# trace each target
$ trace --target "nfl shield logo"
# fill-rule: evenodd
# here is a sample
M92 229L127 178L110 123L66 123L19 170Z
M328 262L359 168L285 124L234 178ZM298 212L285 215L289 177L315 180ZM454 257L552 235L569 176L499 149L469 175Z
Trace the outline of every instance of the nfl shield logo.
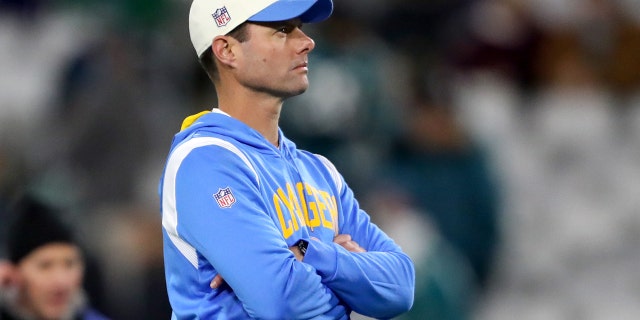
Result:
M230 208L236 201L236 200L230 188L231 187L227 187L223 189L221 188L213 195L216 200L218 204L221 208Z
M222 27L226 25L231 19L231 18L225 6L221 8L217 9L212 15L214 19L216 24L218 27Z

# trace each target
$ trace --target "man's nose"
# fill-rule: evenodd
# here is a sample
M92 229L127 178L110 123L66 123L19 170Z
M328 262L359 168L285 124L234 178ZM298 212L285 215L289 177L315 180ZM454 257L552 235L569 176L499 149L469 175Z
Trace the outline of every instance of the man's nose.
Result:
M302 40L302 44L300 52L308 52L312 51L315 47L315 42L312 38L305 34L302 30L298 29L298 32L300 32L301 40Z

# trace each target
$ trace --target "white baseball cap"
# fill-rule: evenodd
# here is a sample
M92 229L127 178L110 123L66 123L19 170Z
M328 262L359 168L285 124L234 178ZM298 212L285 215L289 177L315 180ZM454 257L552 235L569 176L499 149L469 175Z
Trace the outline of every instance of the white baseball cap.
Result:
M244 22L249 21L259 22L282 21L300 17L303 23L309 23L322 21L328 18L333 10L333 0L193 0L189 16L189 28L191 40L198 56L202 55L211 45L214 38L219 35L225 35Z

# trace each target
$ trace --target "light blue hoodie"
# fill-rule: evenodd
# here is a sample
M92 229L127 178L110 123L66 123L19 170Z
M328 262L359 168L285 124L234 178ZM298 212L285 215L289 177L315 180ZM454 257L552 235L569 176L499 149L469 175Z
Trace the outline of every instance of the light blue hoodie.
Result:
M161 206L163 227L166 281L174 319L348 319L351 310L374 318L391 318L410 309L413 302L415 274L412 261L360 208L352 192L336 169L326 158L299 149L279 131L280 148L273 146L257 131L218 110L191 117L186 123L192 123L175 136L160 185ZM332 240L336 234L349 234L367 253L351 253ZM288 248L300 239L309 240L308 250L301 263ZM210 281L219 273L226 283L217 289L210 289Z

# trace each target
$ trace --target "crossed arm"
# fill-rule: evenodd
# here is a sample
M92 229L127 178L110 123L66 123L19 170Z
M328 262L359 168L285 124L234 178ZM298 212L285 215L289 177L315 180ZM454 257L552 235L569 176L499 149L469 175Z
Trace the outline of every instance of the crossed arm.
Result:
M412 262L390 238L369 220L369 216L361 210L351 191L344 183L336 184L340 188L332 191L338 209L339 235L324 233L323 241L309 240L309 249L303 259L298 249L283 246L282 231L272 217L265 213L265 205L262 193L254 181L255 176L235 155L222 152L215 152L215 161L229 164L223 169L216 166L192 165L201 162L211 163L212 153L192 152L183 162L173 190L167 189L169 195L175 194L176 202L163 205L163 217L173 217L164 213L174 211L178 222L174 231L184 241L191 244L215 269L205 271L210 273L209 281L201 284L219 289L224 282L233 290L247 313L252 316L279 317L286 313L296 312L296 316L305 317L316 315L336 315L350 309L367 316L388 319L409 309L413 301L414 272ZM232 207L223 209L211 204L211 196L219 187L228 186L233 189L237 200ZM265 295L254 289L258 285L266 291L277 291L280 295ZM260 269L265 277L250 272L249 267ZM230 251L222 249L233 245L237 250ZM251 235L250 240L238 235ZM303 232L295 237L309 236ZM239 170L228 170L235 166ZM291 252L297 261L291 259Z
M333 238L333 242L341 246L350 252L366 252L366 250L353 240L350 235L346 234L340 234ZM223 285L224 280L220 274L217 274L211 282L209 286L213 289L218 288L222 283ZM297 246L292 246L288 248L291 250L298 261L302 261L304 257ZM314 238L311 239L318 241L318 240Z

